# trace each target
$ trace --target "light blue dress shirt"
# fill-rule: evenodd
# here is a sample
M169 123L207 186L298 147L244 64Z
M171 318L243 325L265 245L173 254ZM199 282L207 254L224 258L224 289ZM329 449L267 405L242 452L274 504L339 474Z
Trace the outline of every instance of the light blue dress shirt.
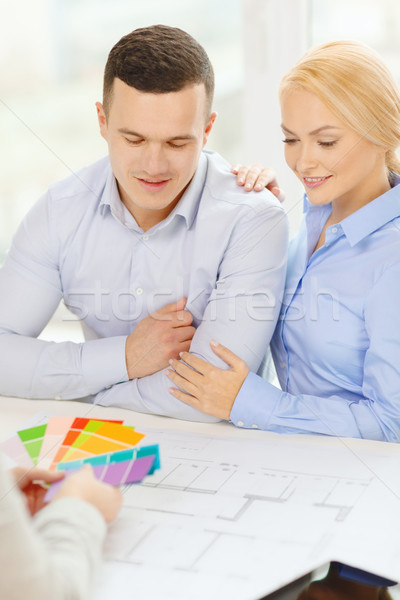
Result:
M393 188L355 212L340 223L327 228L325 245L313 253L323 227L331 211L331 205L318 207L306 202L306 215L298 235L290 243L285 296L278 324L271 346L277 372L282 391L253 373L248 376L234 404L230 419L237 425L287 433L313 433L393 441L400 440L400 178L396 175Z
M96 395L94 402L187 419L210 421L214 420L174 398L168 391L171 383L164 371L132 381L128 380L125 361L125 340L142 318L185 295L197 329L190 350L214 364L223 365L210 348L209 341L214 338L231 348L257 371L276 324L283 294L288 239L287 218L281 206L269 192L248 194L238 187L227 163L216 153L203 152L196 173L178 205L164 221L144 233L120 199L116 183L107 158L52 186L27 215L16 234L0 276L0 393L23 397L69 399ZM86 342L79 344L69 342L53 343L35 339L47 323L61 299L83 323Z

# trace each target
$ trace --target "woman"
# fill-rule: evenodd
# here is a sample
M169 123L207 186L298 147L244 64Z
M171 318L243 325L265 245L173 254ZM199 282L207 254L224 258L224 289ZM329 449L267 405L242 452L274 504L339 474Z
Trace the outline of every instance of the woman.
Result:
M81 600L88 598L93 572L99 561L106 530L106 523L115 519L121 506L122 498L120 490L96 480L90 466L85 467L79 472L68 477L51 503L44 507L43 500L46 490L39 482L50 483L63 477L63 473L56 473L40 469L26 469L18 467L8 474L0 459L0 598L10 600L61 600L68 599Z
M179 389L171 388L171 395L205 412L232 421L235 425L288 433L314 433L394 441L400 440L400 212L400 164L394 152L400 143L400 93L392 77L380 59L371 49L357 42L332 42L312 49L282 78L280 95L286 161L305 187L305 220L290 247L285 296L271 347L282 391L249 371L245 363L226 348L211 341L212 350L231 367L223 371L186 352L181 361L172 361L168 376Z

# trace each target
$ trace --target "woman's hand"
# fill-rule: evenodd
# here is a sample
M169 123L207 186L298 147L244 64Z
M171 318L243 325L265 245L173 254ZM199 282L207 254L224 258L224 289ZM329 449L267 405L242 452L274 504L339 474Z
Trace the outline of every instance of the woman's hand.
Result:
M77 473L74 473L66 478L57 494L51 502L54 502L63 497L76 497L88 502L98 509L107 523L113 521L117 516L121 508L123 499L121 491L117 488L96 479L92 467L87 464L82 467Z
M227 370L218 368L187 352L181 354L181 361L171 359L170 363L174 370L168 370L167 375L181 390L170 387L169 392L178 399L205 413L222 419L229 420L232 407L238 393L249 372L248 368L246 363L225 347L212 340L210 344L214 353L227 363L231 368Z
M251 165L250 167L239 164L235 164L232 168L232 173L237 174L237 184L244 187L245 191L260 191L266 187L270 191L282 202L285 198L284 193L280 188L277 179L276 173L270 168L265 168L258 164Z
M12 474L17 485L26 498L29 511L33 515L45 505L43 499L47 491L47 487L43 484L56 482L64 477L64 473L61 471L51 471L44 469L36 468L16 467L12 470Z

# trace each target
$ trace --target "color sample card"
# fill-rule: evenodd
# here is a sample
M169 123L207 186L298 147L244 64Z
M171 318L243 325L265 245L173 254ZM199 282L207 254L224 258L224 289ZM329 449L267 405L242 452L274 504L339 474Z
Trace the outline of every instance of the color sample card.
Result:
M62 470L66 471L79 469L85 464L91 464L94 468L98 466L114 463L135 460L133 459L149 456L154 458L150 473L151 474L161 466L160 461L159 444L154 444L137 448L133 448L117 452L95 456L75 461L58 463L57 470Z
M69 437L66 444L71 446L64 454L63 461L76 460L99 454L103 454L129 448L137 444L145 435L134 431L133 428L122 425L107 423L102 423L91 421L85 426L80 434L76 435L74 434Z
M85 440L87 441L90 436L92 431L96 432L102 425L111 424L122 426L123 421L107 420L101 420L85 418L75 418L69 430L62 441L61 445L54 456L51 468L54 469L57 463L63 460L73 460L86 457L97 453L95 452L89 453L84 447L80 453L77 449ZM76 450L70 453L67 459L67 456L72 446ZM83 432L87 433L87 437L80 437ZM108 450L103 450L99 453L106 452ZM132 431L134 427L128 428ZM118 450L122 448L114 448Z
M50 468L61 444L67 433L76 419L73 417L51 417L48 423L44 439L40 450L39 459L40 468Z
M28 453L31 458L34 465L37 465L41 448L44 438L46 432L47 424L41 425L20 431L17 432Z
M93 467L95 477L100 480L111 485L116 486L141 482L151 471L155 460L155 455L149 455L117 462L111 462ZM63 483L63 479L51 485L44 498L44 502L49 502L57 493ZM70 468L66 471L66 477L75 473L80 469L82 465L78 467Z
M67 417L50 417L47 423L38 425L19 431L1 444L3 449L17 464L32 467L40 462L40 467L63 470L66 472L66 476L78 470L86 463L91 464L96 477L101 480L114 486L140 482L146 476L160 468L159 446L157 444L140 447L136 446L145 436L133 427L124 425L122 421ZM46 495L47 501L54 496L63 481L52 484Z
M30 468L34 466L32 459L20 438L17 433L0 444L2 451L18 465Z

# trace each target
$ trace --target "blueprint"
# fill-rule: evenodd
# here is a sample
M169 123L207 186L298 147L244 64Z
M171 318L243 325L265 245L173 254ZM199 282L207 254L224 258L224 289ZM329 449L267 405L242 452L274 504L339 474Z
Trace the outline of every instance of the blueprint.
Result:
M94 595L95 600L156 600L254 600L295 578L331 560L338 560L395 580L400 579L400 451L397 445L315 437L302 440L300 436L258 436L254 439L241 437L218 437L190 432L146 430L141 428L146 434L146 444L159 443L162 468L140 485L127 486L124 490L124 505L119 519L111 526L105 549L107 561L98 577Z

